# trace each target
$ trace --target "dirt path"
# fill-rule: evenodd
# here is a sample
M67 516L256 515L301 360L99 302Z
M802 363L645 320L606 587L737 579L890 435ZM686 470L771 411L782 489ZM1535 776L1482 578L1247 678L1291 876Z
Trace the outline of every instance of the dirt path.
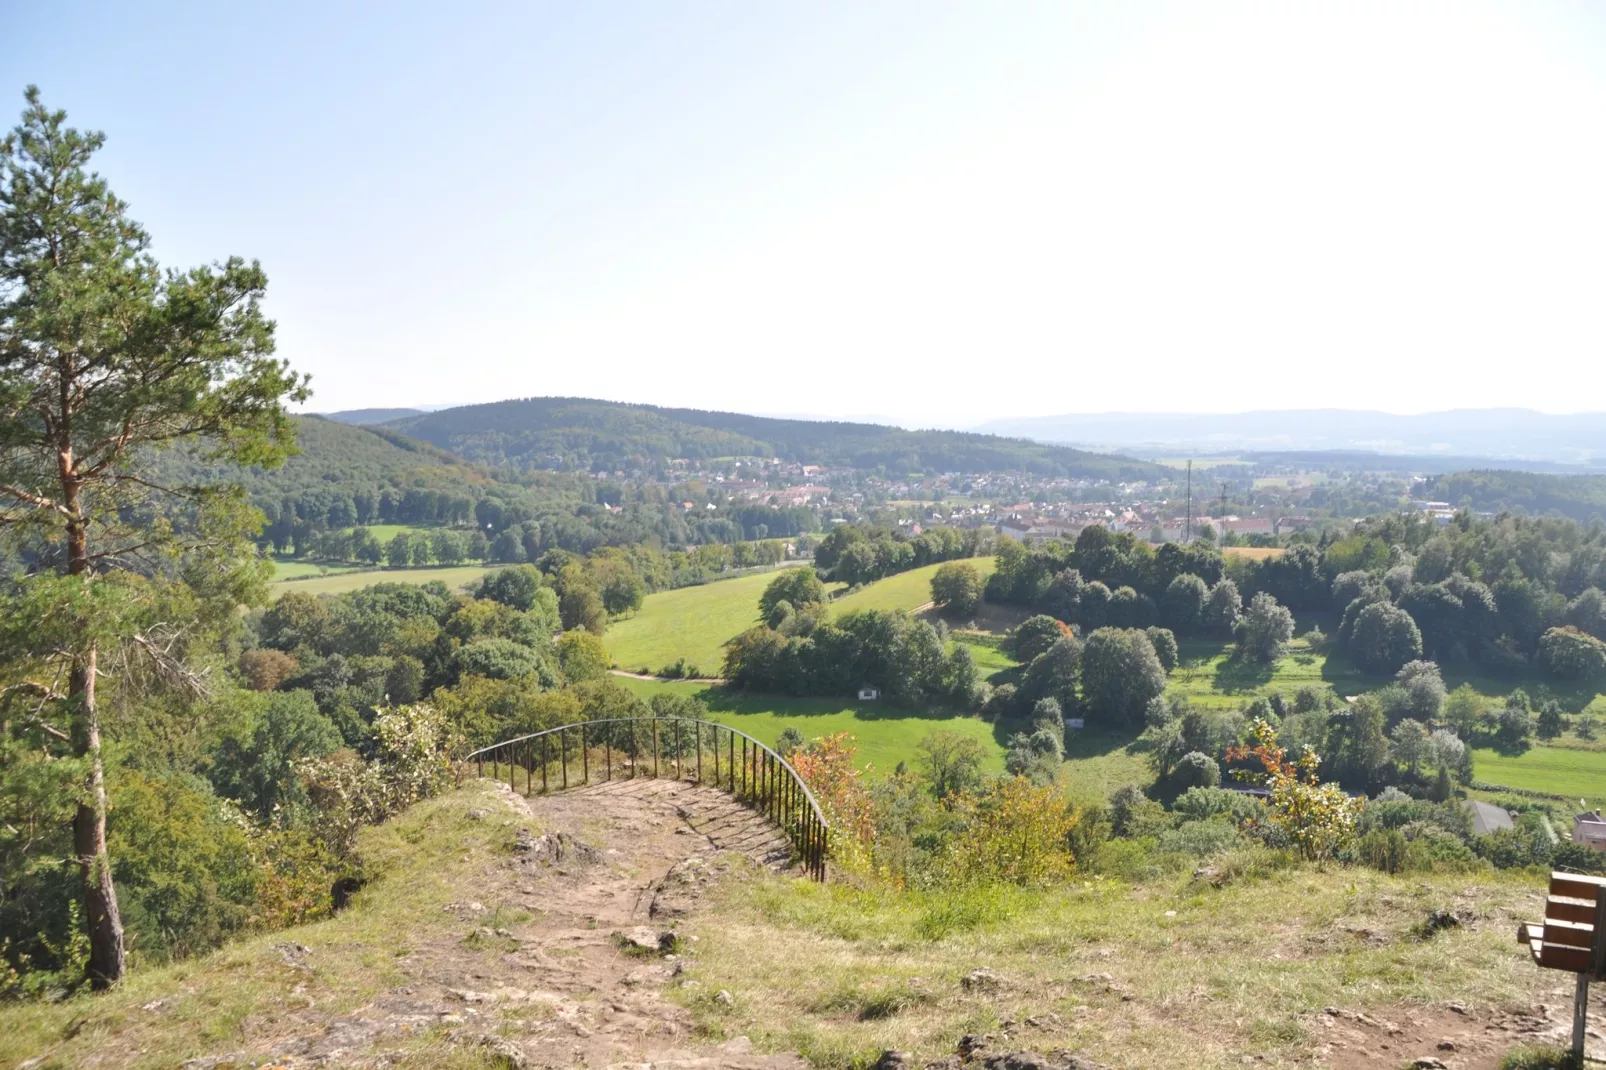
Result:
M798 1057L753 1055L744 1037L713 1047L692 1038L690 1014L661 995L682 956L695 953L695 944L665 951L651 945L670 942L678 918L696 909L701 890L724 867L758 865L781 868L789 864L789 848L773 827L717 790L683 781L620 781L527 800L502 787L497 801L513 813L514 847L446 909L462 922L398 961L407 980L352 1014L324 1021L305 1013L306 1032L274 1042L269 1052L235 1053L186 1062L187 1070L217 1070L234 1065L313 1066L389 1066L402 1059L409 1037L444 1029L452 1044L477 1050L491 1066L534 1068L581 1067L651 1070L790 1070L807 1067ZM505 821L506 813L473 811L479 819ZM284 945L287 963L297 957L296 945Z

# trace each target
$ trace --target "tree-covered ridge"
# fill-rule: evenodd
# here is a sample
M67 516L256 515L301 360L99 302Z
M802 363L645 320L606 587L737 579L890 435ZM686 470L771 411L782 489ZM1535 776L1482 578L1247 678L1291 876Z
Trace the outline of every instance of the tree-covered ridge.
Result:
M1161 466L1137 460L988 435L951 431L913 431L872 424L795 420L570 398L528 398L445 410L392 422L390 427L481 462L526 467L600 470L651 467L673 458L702 459L729 456L772 457L783 461L904 473L912 471L1021 471L1039 475L1134 480L1165 478L1169 473Z
M1424 497L1448 502L1454 507L1485 511L1520 509L1531 514L1559 513L1584 523L1606 518L1606 475L1555 475L1503 470L1473 470L1445 474L1430 480L1421 491Z

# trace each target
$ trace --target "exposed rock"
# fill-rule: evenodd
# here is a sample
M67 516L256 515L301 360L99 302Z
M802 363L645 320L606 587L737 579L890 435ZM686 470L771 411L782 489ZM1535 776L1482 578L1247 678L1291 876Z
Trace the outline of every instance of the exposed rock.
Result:
M987 967L978 967L960 979L960 984L963 989L974 992L989 992L998 990L1002 984L1002 980L996 972Z
M668 931L660 931L646 926L639 926L627 930L615 931L613 937L626 952L638 954L668 955L678 947L678 938L675 933Z
M308 947L294 942L285 942L272 945L272 949L278 952L284 964L296 970L310 973L312 969L305 958L312 953Z
M1410 1064L1412 1070L1447 1070L1446 1065L1443 1061L1435 1057L1419 1057Z
M558 831L535 836L528 828L519 828L516 833L512 851L527 861L550 865L562 862L589 863L599 858L599 851L566 832Z
M1111 1070L1108 1067L1062 1049L1058 1049L1047 1054L1026 1050L990 1056L983 1059L982 1066L987 1070Z
M714 995L714 1002L722 1006L731 1006L734 1001L731 993L727 990L721 989Z
M449 1037L453 1043L481 1048L489 1058L489 1065L499 1070L524 1070L528 1065L527 1057L522 1047L511 1041L493 1034L479 1033L455 1032Z
M873 1070L913 1070L915 1065L914 1058L911 1053L892 1049L884 1050L873 1066Z
M1439 932L1459 927L1462 923L1462 919L1455 914L1444 910L1432 910L1422 926L1422 932L1424 936L1432 936Z

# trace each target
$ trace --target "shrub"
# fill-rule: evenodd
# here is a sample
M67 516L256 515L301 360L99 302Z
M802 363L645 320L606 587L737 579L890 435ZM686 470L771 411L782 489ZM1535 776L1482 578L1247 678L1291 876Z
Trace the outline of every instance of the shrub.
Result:
M1282 657L1294 631L1294 620L1291 612L1268 593L1260 592L1252 598L1248 611L1235 626L1238 652L1245 659L1261 664L1270 664Z
M1257 721L1252 730L1253 747L1233 747L1228 753L1228 761L1254 761L1262 766L1264 773L1241 775L1268 786L1272 793L1269 805L1270 820L1287 831L1295 849L1307 860L1320 860L1333 857L1353 839L1357 820L1364 806L1364 801L1351 798L1336 785L1319 783L1316 772L1321 759L1308 747L1297 761L1289 761L1278 743L1276 731L1266 721Z
M1151 642L1165 672L1169 674L1174 670L1179 662L1179 649L1175 635L1169 628L1151 627L1143 630Z
M1547 629L1540 641L1537 654L1538 663L1558 679L1569 681L1594 681L1606 676L1606 644L1596 637L1571 626Z
M964 823L962 831L948 844L946 877L950 883L996 883L1036 886L1049 885L1067 876L1075 865L1068 846L1082 813L1071 805L1057 786L1037 786L1024 778L1002 778L984 792L957 796L953 809Z
M1184 755L1173 771L1171 779L1174 786L1184 790L1201 787L1206 788L1218 787L1221 780L1221 772L1219 764L1208 755L1198 751L1193 751Z

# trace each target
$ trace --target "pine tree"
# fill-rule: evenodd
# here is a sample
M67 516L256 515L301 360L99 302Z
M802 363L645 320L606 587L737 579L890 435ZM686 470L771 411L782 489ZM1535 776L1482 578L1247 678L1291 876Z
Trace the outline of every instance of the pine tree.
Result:
M156 640L165 623L155 595L161 581L187 573L201 582L235 581L261 591L260 571L240 570L242 537L261 523L238 487L167 486L155 461L172 444L190 440L209 461L272 467L292 448L292 430L283 404L307 398L306 382L273 357L273 325L259 310L267 279L258 265L237 259L184 272L163 271L148 251L150 239L100 176L87 168L105 136L67 128L64 112L45 109L36 88L29 87L21 124L0 143L0 530L37 571L7 593L3 652L7 705L28 699L27 711L85 770L72 823L73 848L84 882L82 913L90 941L88 977L95 989L117 983L125 969L122 928L105 836L106 805L97 686L119 649L137 649L171 669L174 646Z

